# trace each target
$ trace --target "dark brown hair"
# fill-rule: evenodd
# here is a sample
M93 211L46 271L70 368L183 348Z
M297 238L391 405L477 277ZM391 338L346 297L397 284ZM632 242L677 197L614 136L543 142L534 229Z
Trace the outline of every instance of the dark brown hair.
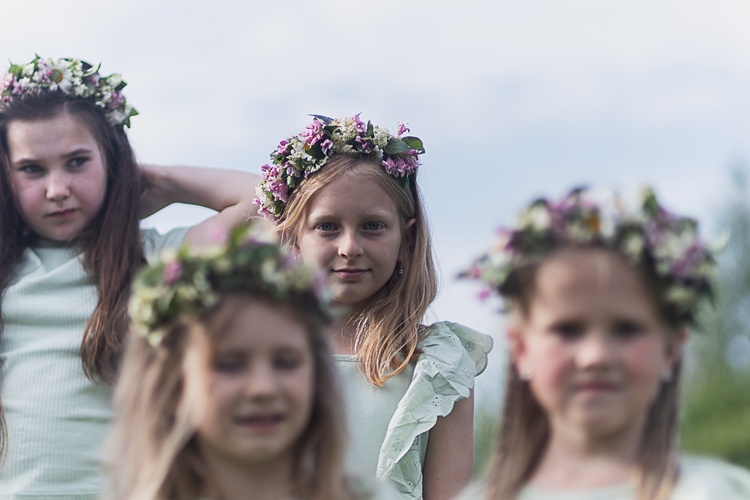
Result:
M15 96L0 104L0 294L4 293L15 277L16 269L24 251L33 241L34 236L22 219L16 204L10 179L10 155L7 135L10 124L15 121L33 122L39 120L48 120L66 112L82 122L89 130L98 143L107 171L106 195L100 211L85 230L73 241L83 252L83 263L98 291L98 302L84 329L80 350L84 372L90 379L113 383L125 336L128 328L127 307L130 285L136 271L144 263L139 224L138 208L141 191L141 179L130 143L122 127L114 127L107 122L104 112L89 100L69 97L61 92L41 89ZM2 308L0 304L0 329L2 326Z

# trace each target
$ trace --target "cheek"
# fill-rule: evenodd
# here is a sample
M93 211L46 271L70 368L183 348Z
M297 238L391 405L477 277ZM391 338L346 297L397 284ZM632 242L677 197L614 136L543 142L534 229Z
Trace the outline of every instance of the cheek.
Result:
M91 207L97 209L97 212L103 205L106 197L107 181L106 174L98 171L96 175L89 176L83 180L79 185L79 192L85 195Z
M528 345L527 350L528 360L532 369L531 387L534 393L540 401L557 399L563 392L567 379L567 375L574 367L573 357L565 348L554 342L537 341Z
M651 339L645 339L635 342L626 349L623 356L626 368L631 377L646 381L659 380L662 368L666 365L665 348L662 343Z
M190 399L193 407L195 411L193 413L199 416L199 420L204 424L213 425L224 416L228 415L230 410L242 392L242 384L227 377L215 377L210 383L205 391L196 390Z
M303 421L300 425L305 426L311 413L315 394L315 372L311 369L302 370L293 376L288 378L285 382L287 393L296 406L296 410Z
M298 236L297 243L297 249L303 261L309 264L316 264L320 265L324 262L326 253L326 246L323 241L309 234Z

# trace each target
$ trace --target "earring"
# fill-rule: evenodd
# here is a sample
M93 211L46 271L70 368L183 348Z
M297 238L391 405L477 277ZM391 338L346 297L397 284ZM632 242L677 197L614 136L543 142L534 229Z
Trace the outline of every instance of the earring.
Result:
M531 380L533 371L531 367L527 366L523 365L525 366L519 366L518 368L518 372L519 378L523 381L527 382Z
M398 273L399 275L403 275L404 273L403 265L401 264L399 264Z

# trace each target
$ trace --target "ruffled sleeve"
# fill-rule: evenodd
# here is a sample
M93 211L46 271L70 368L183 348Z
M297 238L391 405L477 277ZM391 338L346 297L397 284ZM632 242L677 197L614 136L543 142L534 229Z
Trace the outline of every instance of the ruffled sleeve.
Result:
M456 323L442 322L430 326L430 332L418 346L422 352L416 363L411 383L392 418L380 452L377 475L381 479L389 478L394 482L401 498L422 499L422 468L418 437L428 432L435 424L438 417L449 415L455 402L468 398L473 387L475 376L483 372L487 365L487 355L492 348L493 342L491 337Z

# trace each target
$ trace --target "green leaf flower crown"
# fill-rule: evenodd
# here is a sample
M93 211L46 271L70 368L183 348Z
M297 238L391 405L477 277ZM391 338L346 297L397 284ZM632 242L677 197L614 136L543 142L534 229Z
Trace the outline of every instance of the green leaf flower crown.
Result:
M489 252L480 258L459 277L483 280L489 287L480 294L486 298L493 290L503 295L510 273L530 258L541 257L561 247L597 245L613 249L634 263L652 270L659 283L661 298L683 323L694 323L696 307L702 300L713 296L713 274L715 267L713 252L699 237L695 220L671 213L662 206L651 189L644 189L639 206L629 208L621 197L611 192L598 192L578 187L560 200L539 199L530 204L521 214L515 227L498 229L496 240Z
M251 229L247 226L240 226L232 231L223 245L206 248L182 247L178 252L164 252L157 262L142 269L134 281L129 308L133 329L155 347L160 345L168 329L174 322L187 316L198 317L216 305L224 292L247 291L308 308L314 315L326 321L332 318L331 302L323 279L316 271L295 259L275 242L272 235Z
M382 166L392 177L406 179L419 167L418 157L425 152L422 141L415 136L402 136L410 130L400 122L395 137L386 130L367 122L363 122L358 115L342 119L334 119L319 115L313 115L313 122L301 133L280 142L277 148L271 153L272 165L262 165L263 179L256 189L255 203L259 206L258 213L269 220L277 221L283 213L290 194L299 183L321 168L329 158L338 153L361 154L379 153L382 158Z
M99 72L100 65L95 67L88 63L74 58L42 58L37 55L31 62L25 65L11 64L9 70L0 79L0 103L8 102L15 96L21 95L33 89L47 89L51 91L60 91L71 96L89 100L102 109L111 125L130 127L130 118L138 114L137 110L127 103L122 91L126 84L118 73L103 77Z

